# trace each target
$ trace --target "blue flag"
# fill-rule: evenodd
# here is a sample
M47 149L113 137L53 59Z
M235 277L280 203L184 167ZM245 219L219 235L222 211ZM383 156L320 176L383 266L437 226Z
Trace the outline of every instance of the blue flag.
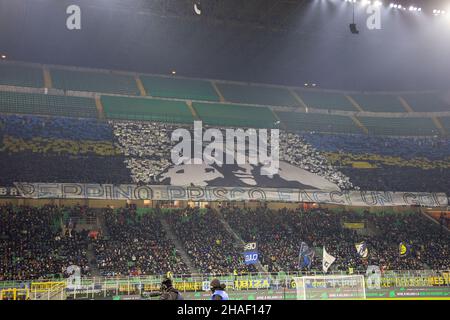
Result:
M246 265L255 264L258 262L259 256L258 251L254 250L256 251L248 251L244 252L244 256L245 262Z
M311 268L312 261L314 257L315 253L305 242L302 242L301 245L299 253L299 269L307 268Z

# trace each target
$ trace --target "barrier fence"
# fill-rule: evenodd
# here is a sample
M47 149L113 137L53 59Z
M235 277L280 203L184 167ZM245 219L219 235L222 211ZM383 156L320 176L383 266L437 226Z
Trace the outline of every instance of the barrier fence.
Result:
M144 296L149 293L159 291L161 282L167 275L157 276L115 277L82 278L77 281L55 281L50 280L15 282L0 282L0 299L35 299L55 300L68 299L98 299L125 296ZM226 284L228 292L291 292L296 290L295 277L325 275L321 272L282 272L276 273L225 274L205 274L171 275L175 287L181 292L198 296L209 291L210 281L214 278L218 278ZM390 271L382 273L380 277L380 289L439 288L450 296L450 270L438 271L416 270L418 271ZM326 275L348 275L348 272L331 272ZM370 278L363 273L356 272L352 274L364 274L367 285Z

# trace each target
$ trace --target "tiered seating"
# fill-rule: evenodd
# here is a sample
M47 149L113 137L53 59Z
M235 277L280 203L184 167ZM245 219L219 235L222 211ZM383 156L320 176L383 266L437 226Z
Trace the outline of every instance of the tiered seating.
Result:
M440 94L434 93L423 93L419 94L407 94L401 95L408 103L414 111L421 112L433 112L446 111L450 111L450 96L445 97L445 96Z
M354 133L361 133L361 129L356 126L350 117L334 115L290 112L276 112L280 119L286 126L288 130L299 132L299 131L310 132L314 131L319 132L331 132Z
M0 112L9 113L19 113L34 114L51 115L75 117L89 117L93 118L97 116L97 112L94 99L79 97L50 95L7 92L0 92Z
M218 83L217 86L224 97L226 101L240 103L256 104L278 106L298 106L299 102L290 94L288 90L284 88L270 87L251 85L246 85L223 83Z
M87 232L76 233L73 229L70 236L66 228L64 233L60 223L63 209L48 205L43 207L7 206L0 206L0 280L14 280L49 279L67 276L66 271L69 266L76 265L80 267L81 275L90 276L86 252Z
M55 88L66 90L111 93L133 95L138 95L139 93L134 77L115 73L105 72L99 72L77 71L57 69L51 69L51 75L54 89Z
M127 183L131 182L129 170L125 166L123 156L115 143L111 127L106 123L98 122L92 119L56 118L31 116L3 115L0 119L0 185L10 186L15 182L63 182L96 183Z
M389 118L367 117L359 117L359 119L369 131L369 133L379 135L408 136L434 135L439 134L438 128L434 124L431 118Z
M429 192L448 192L450 188L450 140L437 137L388 137L360 135L345 135L312 133L304 134L304 138L326 157L333 166L348 176L353 184L364 190L418 191Z
M219 217L215 211L209 210L204 212L200 209L187 208L185 211L176 211L168 212L167 219L171 226L174 232L181 241L192 262L199 271L205 273L231 273L235 270L240 271L254 270L251 265L247 267L244 263L242 253L234 244L234 239L230 233L224 229Z
M35 87L40 88L44 87L43 73L42 69L35 67L30 67L14 65L4 64L0 64L0 85L20 86L25 87Z
M114 276L118 275L127 276L131 274L140 275L146 275L165 274L169 271L180 274L184 274L189 271L177 252L173 243L168 237L160 221L161 215L154 212L146 212L137 213L133 208L121 208L112 213L112 210L104 210L104 217L105 225L108 231L108 239L102 239L95 241L94 246L98 267L102 275L107 276Z
M353 107L351 103L343 94L339 93L321 92L316 91L296 90L297 93L302 99L308 107L322 109L334 110L353 111L357 111L356 107Z
M262 264L268 266L271 272L294 270L298 270L299 259L298 254L301 242L306 242L309 246L317 248L321 255L323 247L336 258L331 270L348 271L349 267L365 272L367 265L375 264L386 270L414 270L423 269L425 263L431 268L447 268L450 261L448 242L450 236L439 231L439 226L431 222L419 213L394 213L372 214L352 212L334 212L323 209L319 209L304 213L300 210L291 211L286 209L275 211L264 209L239 209L222 209L223 214L233 229L242 237L245 242L257 242ZM345 221L359 221L371 226L372 232L368 235L359 234L353 230L344 228L341 223ZM369 254L367 259L361 259L355 249L355 242L366 241L368 248ZM400 257L398 253L398 246L401 241L407 242L411 246L408 256ZM322 270L322 260L320 255L316 254L312 261L312 270Z
M200 118L204 123L209 125L226 126L257 127L271 128L275 126L277 121L271 111L265 107L252 107L239 105L208 103L193 103L193 106Z
M377 94L352 94L351 97L361 106L364 111L377 112L406 112L405 108L401 104L399 99L395 95Z
M120 97L108 96L102 96L101 99L106 117L112 119L137 120L142 120L168 122L185 122L192 123L194 119L188 107L185 102L162 100L157 99L135 98Z
M207 81L190 79L161 77L155 76L140 76L141 80L148 95L155 97L177 98L184 99L215 101L220 101L211 83Z

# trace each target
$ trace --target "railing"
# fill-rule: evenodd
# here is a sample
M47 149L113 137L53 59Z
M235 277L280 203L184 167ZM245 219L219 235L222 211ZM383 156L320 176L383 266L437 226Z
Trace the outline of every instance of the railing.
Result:
M30 295L32 300L65 300L66 298L65 292L67 285L67 281L61 281L57 282L31 282Z
M29 283L29 288L23 288L24 282L20 283L23 287L0 289L0 292L4 292L3 296L13 299L15 288L16 297L23 298L52 300L63 299L89 299L111 297L123 295L142 295L148 292L159 291L161 282L167 276L161 275L152 276L116 277L105 277L83 278L75 285L70 285L65 281L54 281L46 280L39 282L35 281ZM218 278L227 285L227 290L234 291L289 290L295 290L295 277L325 275L323 272L316 271L304 272L294 272L234 274L179 274L171 277L176 288L181 292L201 293L208 290L210 281L214 278ZM431 270L411 270L409 271L386 271L381 276L381 287L385 288L414 287L443 287L450 291L450 270L437 271ZM329 272L326 275L349 275L345 272ZM359 271L353 274L364 274ZM9 287L14 283L9 282Z
M0 289L0 301L3 300L29 300L30 298L30 292L28 288L12 288L8 289Z

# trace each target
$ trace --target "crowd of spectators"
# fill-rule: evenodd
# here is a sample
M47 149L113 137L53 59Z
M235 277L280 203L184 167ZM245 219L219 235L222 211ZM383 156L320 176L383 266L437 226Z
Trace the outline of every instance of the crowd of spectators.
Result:
M352 189L358 189L358 187L353 185L349 178L332 166L328 159L322 155L319 151L310 144L302 137L300 135L282 131L284 132L280 132L280 160L283 160L295 166L323 177L327 180L336 184L341 189L349 190Z
M321 256L323 247L337 259L331 270L347 271L351 268L362 271L366 269L368 265L378 265L385 270L420 270L426 268L445 269L450 267L450 236L419 213L391 214L360 214L344 212L336 213L323 209L306 212L299 210L284 210L275 211L262 208L253 210L247 209L225 208L221 211L233 229L237 231L246 242L257 242L261 255L262 264L267 266L269 271L298 270L299 266L299 250L302 242L306 243L317 251L311 267L316 270L321 270ZM344 227L343 221L356 221L364 223L370 233L362 234L354 230ZM368 258L362 258L357 254L355 243L366 242L369 252ZM408 243L409 253L405 256L400 256L399 251L400 242Z
M165 220L197 271L202 273L217 274L251 272L257 271L257 265L245 265L243 253L244 249L236 234L246 243L256 242L261 264L268 272L299 271L299 250L303 241L316 252L310 267L303 266L303 270L322 270L322 251L324 247L336 260L329 271L365 271L368 265L378 265L383 270L421 270L425 269L446 270L450 269L450 233L418 212L393 213L389 212L370 213L366 212L337 212L324 209L296 210L289 209L271 210L265 207L251 209L225 206L216 210L193 208L163 210L140 210L133 207L114 209L88 209L82 206L67 208L47 205L39 208L34 207L5 205L0 207L0 280L27 280L31 279L67 277L67 268L72 265L80 266L83 277L92 275L90 267L98 270L102 276L123 276L185 274L192 273L160 221ZM80 231L72 220L75 212L80 217L96 214L101 227L94 238L86 231ZM368 257L360 257L354 244L365 242L368 249ZM343 223L356 222L364 225L364 229L353 229ZM400 255L399 243L406 244L407 254ZM95 258L88 261L88 249Z
M14 182L44 182L48 183L59 182L88 183L131 183L130 172L124 164L124 157L121 153L115 140L112 129L108 124L90 119L80 119L56 117L45 117L25 115L0 115L0 185L5 186L12 186Z
M163 173L173 166L171 159L171 150L176 142L171 141L171 132L179 126L165 123L130 121L115 121L103 122L91 119L80 119L23 115L0 115L0 185L10 186L15 182L51 182L160 184L167 183ZM403 191L416 192L450 192L450 140L440 137L383 137L377 136L310 133L298 134L280 131L280 160L321 177L342 189L349 190ZM254 179L259 183L264 180Z
M159 175L172 165L171 158L171 150L176 142L171 141L171 132L179 127L172 124L148 122L110 121L121 149L126 158L126 163L131 172L132 178L135 183L159 183ZM354 189L353 185L345 175L335 169L326 158L297 134L283 132L280 133L280 160L285 161L292 165L318 175L335 184L342 189Z
M376 190L420 192L450 192L450 139L442 137L389 137L358 135L337 135L314 133L303 134L304 139L322 154L327 157L335 168L349 177L352 183L364 190ZM361 168L353 165L362 163L368 163L369 167Z
M244 258L242 254L242 249L230 233L224 227L217 212L209 209L205 210L199 210L195 208L187 208L183 210L178 210L168 214L168 219L173 229L183 244L187 253L190 257L195 266L200 272L214 274L229 273L253 270L256 270L252 267L247 267L244 262Z
M374 154L397 157L405 159L424 158L435 160L441 160L450 157L450 140L443 137L401 137L375 136L356 134L328 134L314 132L316 133L303 134L302 137L320 151L327 152L341 152L361 154Z
M137 213L135 208L130 207L115 210L107 209L102 213L106 230L101 234L105 235L94 241L94 249L99 270L102 276L156 275L164 275L168 272L185 273L189 273L189 269L182 260L174 245L167 236L163 228L160 220L160 216L157 212L140 214Z
M58 278L67 276L66 271L69 266L76 265L81 268L82 275L89 275L90 271L86 254L86 246L87 236L86 232L77 232L62 228L61 221L62 216L60 208L53 206L33 207L25 206L15 207L10 205L0 206L0 280L23 280L45 278Z
M113 130L122 152L125 157L126 166L130 171L133 182L146 184L157 183L157 176L171 165L171 156L170 151L173 145L170 138L170 133L175 130L176 126L164 123L148 122L109 121Z

